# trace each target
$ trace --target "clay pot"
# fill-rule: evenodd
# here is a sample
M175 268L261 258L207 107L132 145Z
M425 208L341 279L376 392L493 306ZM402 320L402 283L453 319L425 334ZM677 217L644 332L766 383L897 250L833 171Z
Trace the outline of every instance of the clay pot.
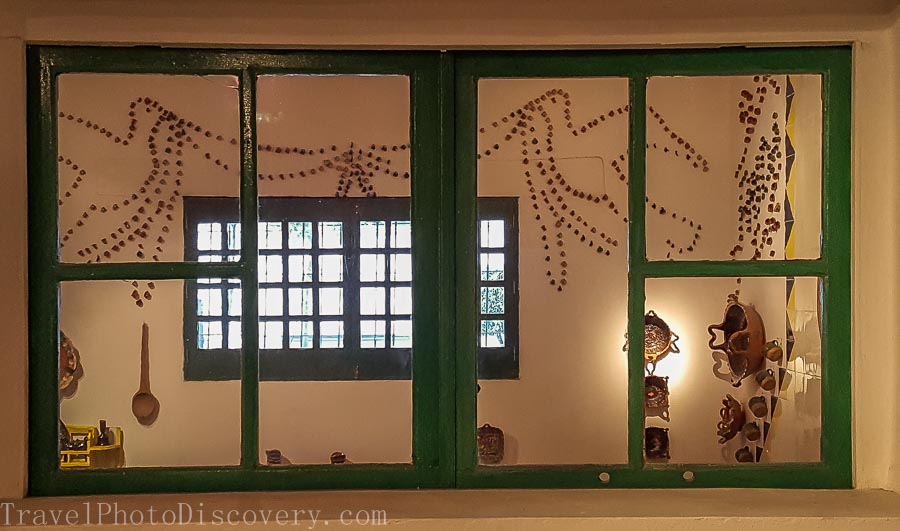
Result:
M748 446L746 446L736 451L735 455L735 459L741 463L751 463L755 462L754 456Z
M759 439L761 435L761 430L756 422L749 422L744 425L742 429L742 433L747 440L751 441L755 441Z
M765 328L761 317L752 305L741 304L736 298L730 301L725 310L723 321L718 324L713 324L708 327L710 338L708 345L712 349L724 352L727 356L731 373L731 380L734 387L739 387L743 379L756 373L761 367L765 358L763 347L765 340ZM718 342L717 332L722 333L722 340Z
M768 342L764 346L764 353L767 359L773 362L777 362L781 360L783 356L783 350L776 339Z
M758 372L756 376L756 380L760 387L769 393L775 389L777 382L775 378L774 373L771 369L766 369L768 370Z
M750 399L748 403L748 407L755 416L759 418L764 418L768 414L768 410L767 399L762 396L755 396Z

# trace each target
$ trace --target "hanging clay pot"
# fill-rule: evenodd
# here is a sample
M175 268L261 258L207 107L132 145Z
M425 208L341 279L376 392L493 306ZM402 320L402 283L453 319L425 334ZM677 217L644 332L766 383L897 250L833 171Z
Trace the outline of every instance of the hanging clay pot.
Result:
M647 427L645 430L645 452L648 459L670 459L669 446L668 428L652 427Z
M766 398L762 396L755 396L750 399L748 403L749 408L754 415L759 418L765 417L768 413L768 407Z
M504 433L500 428L494 427L489 424L485 424L477 430L477 444L480 464L497 464L501 463L504 457Z
M675 343L680 338L669 328L668 324L651 310L645 314L644 321L644 353L645 363L650 366L649 373L651 375L655 372L656 364L670 353L680 353L679 349Z
M757 423L752 421L745 424L741 431L744 437L749 441L755 441L759 439L761 435L761 432Z
M665 408L669 406L669 400L668 377L652 376L646 376L644 379L644 401L645 407L649 409L660 408Z
M752 305L746 305L733 298L726 307L723 320L720 324L713 324L708 327L708 332L711 337L708 344L711 349L724 352L728 358L731 374L731 380L734 387L739 387L743 379L757 372L761 367L764 360L763 346L765 341L765 331L763 322L759 314ZM721 331L723 335L723 340L717 344L717 331Z
M764 351L766 358L773 362L777 362L781 360L783 356L783 350L776 339L768 342L764 346Z
M754 459L753 455L748 446L746 446L736 451L735 458L737 462L744 463L753 463Z
M760 387L765 391L770 392L774 390L776 386L777 382L775 378L774 373L771 368L766 370L758 372L756 376L756 380Z
M729 394L722 400L723 406L720 410L721 421L717 425L717 433L719 437L719 443L723 444L739 433L745 422L746 417L741 403Z

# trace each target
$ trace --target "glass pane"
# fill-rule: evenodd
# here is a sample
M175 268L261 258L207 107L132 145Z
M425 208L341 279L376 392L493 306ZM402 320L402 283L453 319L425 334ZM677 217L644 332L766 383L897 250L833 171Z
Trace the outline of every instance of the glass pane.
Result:
M392 315L408 315L412 313L412 289L409 287L390 287L390 296L391 300L390 305L390 311Z
M59 390L49 390L59 398L59 417L66 429L60 431L60 467L68 471L138 467L229 466L240 464L241 430L221 430L222 423L239 427L241 420L241 397L239 381L187 381L186 375L195 379L200 375L189 370L205 360L229 358L238 376L240 367L240 318L190 311L185 315L185 290L210 290L182 280L128 281L114 280L62 282L59 288ZM190 425L190 437L184 437L185 427Z
M259 347L262 349L279 349L283 348L283 324L279 321L276 322L270 321L259 322Z
M313 321L291 321L289 324L289 329L290 339L289 348L294 349L309 349L313 347Z
M386 237L386 223L382 221L362 221L360 224L360 248L366 249L369 248L381 248L385 247Z
M289 315L313 315L313 292L312 288L289 288Z
M226 234L227 232L227 248L230 250L241 250L241 228L239 223L227 223ZM229 261L237 261L240 255L229 255Z
M645 384L655 400L645 408L647 427L666 429L668 451L647 455L650 462L718 464L754 463L815 462L821 459L822 376L821 323L822 284L817 277L754 277L750 278L711 278L647 279L646 286L645 351L648 375ZM658 447L659 440L651 433L652 448Z
M312 223L308 222L288 222L288 249L312 249Z
M477 223L473 237L479 246L473 259L479 272L475 285L467 287L481 317L472 324L478 347L477 426L480 441L479 464L486 465L618 464L627 462L627 361L620 351L627 322L627 222L628 184L622 173L628 166L628 82L627 78L576 78L480 79L477 88ZM495 444L501 436L505 442L502 456ZM564 434L565 443L547 434Z
M321 222L318 224L319 230L319 247L323 249L334 249L343 247L343 226L341 222Z
M282 248L282 222L258 222L258 241L259 249L277 250Z
M391 221L391 248L411 248L411 221Z
M343 279L343 255L319 255L319 282L341 282Z
M343 348L343 321L322 321L320 324L320 348L328 349Z
M264 316L281 316L283 313L283 288L262 288L259 290L258 305L259 315Z
M500 281L504 280L504 254L500 253L480 253L479 265L480 271L480 277L482 281Z
M390 267L391 271L391 282L410 282L412 279L412 271L411 254L392 254Z
M72 73L58 75L57 124L59 256L62 262L177 262L195 259L199 251L221 251L226 245L226 227L207 216L198 217L185 196L203 196L227 199L216 202L213 212L224 220L238 218L239 170L239 102L236 76Z
M284 326L292 345L305 341L293 354L302 357L304 362L283 369L260 358L259 419L260 463L277 463L276 454L295 464L329 464L333 453L342 452L350 463L410 463L412 459L412 386L409 380L384 378L390 370L370 360L358 364L360 347L368 340L368 349L385 349L392 329L387 317L366 319L383 322L380 332L365 335L358 317L362 301L357 283L388 281L388 247L405 243L392 236L392 220L409 220L410 174L410 79L406 76L356 75L262 75L257 83L258 175L261 220L283 220L287 225L287 247L315 255L315 263L292 257L286 259L290 283L309 282L285 287L313 289L312 316L288 319ZM313 323L311 332L294 333L304 318ZM386 314L387 294L382 294L381 314ZM340 254L342 258L326 258L317 251ZM292 229L291 222L306 224Z
M382 287L364 287L360 289L360 315L385 315L385 298L386 290Z
M647 256L651 259L705 260L812 259L820 257L822 173L822 81L820 75L779 75L686 77L650 77L647 88Z
M382 320L362 320L360 323L360 343L362 348L384 348L385 344L386 322Z
M412 348L412 325L411 320L395 320L391 322L391 348Z
M339 315L343 314L343 288L319 288L319 315Z
M504 245L504 220L482 220L480 223L481 228L480 237L480 246L487 248L502 248Z
M311 255L290 255L288 258L289 282L312 282L313 278L313 261Z
M229 349L238 349L242 348L242 329L241 322L237 321L228 321L228 336L227 340Z
M222 316L222 290L217 288L215 289L197 289L197 315L202 316Z
M481 314L501 314L505 313L505 296L503 287L482 287L480 291L481 303Z
M241 316L242 304L241 298L242 294L241 288L232 288L227 290L228 314L230 316Z
M487 348L501 348L506 346L506 332L505 321L501 320L481 320L480 343L480 347Z
M259 282L264 283L268 282L273 283L281 283L283 278L283 271L282 256L278 255L260 255L258 258L258 270Z
M380 282L385 280L385 254L360 254L360 280L363 282Z

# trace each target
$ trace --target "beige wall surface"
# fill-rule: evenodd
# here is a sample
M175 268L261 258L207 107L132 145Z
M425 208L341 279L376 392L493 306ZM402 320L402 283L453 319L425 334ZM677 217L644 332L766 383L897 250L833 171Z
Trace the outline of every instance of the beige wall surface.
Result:
M0 291L4 296L0 334L5 369L0 375L0 422L15 428L4 430L0 440L8 452L0 473L0 497L21 497L25 490L26 446L26 214L24 45L28 42L172 44L203 46L366 47L596 47L715 46L737 44L854 43L853 158L853 372L855 483L858 488L900 488L900 423L896 422L898 373L897 286L898 145L900 141L900 43L900 21L895 1L877 0L853 3L766 2L750 7L727 1L710 8L700 1L679 5L661 1L632 6L628 1L610 4L521 2L514 5L502 2L340 2L288 3L274 0L254 3L182 2L24 2L0 0L0 63L8 74L0 88L0 166L5 170L0 182L0 194L5 198L0 225L0 243L5 251L0 259Z

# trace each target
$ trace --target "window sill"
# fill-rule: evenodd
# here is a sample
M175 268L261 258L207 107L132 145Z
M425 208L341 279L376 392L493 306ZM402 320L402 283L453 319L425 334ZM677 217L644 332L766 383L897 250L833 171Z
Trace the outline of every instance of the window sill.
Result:
M646 521L652 519L654 529L714 529L724 523L792 527L815 525L818 529L846 529L849 524L864 524L866 529L897 529L900 524L900 493L876 490L818 491L801 490L723 489L636 490L506 490L340 491L140 495L101 497L32 498L15 502L9 513L13 525L17 524L15 509L32 511L24 518L27 525L37 510L77 510L84 522L87 503L92 506L91 523L98 523L100 507L126 514L141 510L147 518L149 508L154 507L157 523L165 510L177 511L180 503L186 516L191 506L194 525L204 523L209 526L216 511L224 515L231 511L238 522L248 510L255 514L259 525L267 511L272 525L280 509L292 516L294 511L319 510L316 526L306 513L300 513L298 528L313 528L325 525L325 520L335 524L362 510L372 518L376 511L384 511L388 524L409 529L465 528L472 529L595 529L602 526L619 529L624 525L648 525ZM103 524L113 523L114 515L104 516Z

